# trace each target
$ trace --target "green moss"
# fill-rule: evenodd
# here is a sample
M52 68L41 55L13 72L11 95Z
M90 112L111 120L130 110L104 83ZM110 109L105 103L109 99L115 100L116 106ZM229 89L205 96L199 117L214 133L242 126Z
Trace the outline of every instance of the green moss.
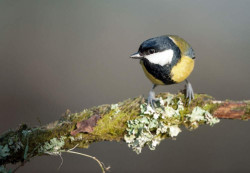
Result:
M72 123L76 123L81 121L87 119L93 115L93 111L91 110L83 110L83 111L79 113L75 113L70 115L70 120Z
M210 103L212 102L208 103L210 102L206 103L203 107L203 109L211 113L211 114L218 108L219 104L217 103Z
M75 136L74 137L72 136L67 137L64 141L65 141L65 144L63 148L72 148L76 146L77 145L79 146L77 147L83 148L87 148L89 147L89 143L90 144L96 140L91 140L87 135L83 133L80 133Z
M92 134L95 135L100 136L105 140L112 140L115 138L116 140L120 140L120 138L122 138L124 134L124 132L127 126L126 122L131 119L132 114L128 114L123 112L119 112L117 115L115 111L111 110L111 111L100 119L97 124Z
M138 97L140 98L128 99L121 103L115 104L109 106L105 105L97 108L96 110L99 114L104 113L106 114L102 115L101 114L101 119L98 120L97 124L94 128L94 130L91 134L94 136L98 136L99 139L106 140L118 140L118 141L122 138L123 138L125 131L127 127L127 121L135 119L138 116L139 112L139 103L144 100L143 99L142 97Z

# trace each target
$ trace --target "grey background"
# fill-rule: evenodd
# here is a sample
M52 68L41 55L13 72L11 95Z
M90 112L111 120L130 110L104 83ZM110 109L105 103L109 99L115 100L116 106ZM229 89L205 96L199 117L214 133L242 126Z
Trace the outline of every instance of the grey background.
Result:
M99 104L114 103L129 98L147 94L152 85L144 75L138 61L129 59L129 55L137 51L140 43L149 38L166 34L176 34L187 40L193 47L197 57L194 71L189 78L196 93L207 93L219 99L227 99L242 100L250 98L249 88L250 84L249 76L250 54L250 1L173 1L156 0L152 1L113 0L99 1L50 1L0 0L0 132L17 127L22 121L32 126L51 122L58 119L65 110L70 109L73 113ZM107 165L111 165L111 172L249 172L250 151L249 122L224 120L213 128L203 126L192 132L185 130L174 140L164 140L154 152L145 148L141 154L137 155L123 143L110 142L96 143L90 146L88 150L78 150L97 157ZM63 154L64 162L59 172L100 172L100 168L94 160L74 155ZM36 157L18 172L56 172L61 161L59 157ZM174 93L183 88L184 84L158 87L155 92L167 91Z

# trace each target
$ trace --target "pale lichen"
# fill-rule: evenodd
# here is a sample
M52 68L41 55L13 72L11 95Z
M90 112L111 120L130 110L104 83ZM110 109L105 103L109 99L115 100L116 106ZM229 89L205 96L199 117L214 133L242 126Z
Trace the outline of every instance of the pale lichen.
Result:
M12 151L12 152L16 153L17 152L21 149L22 149L24 145L22 143L20 140L20 138L16 135L11 137L8 139L8 146Z
M111 110L114 110L116 115L117 114L120 112L119 105L117 104L111 104Z
M62 149L65 144L65 141L63 141L67 138L64 136L59 137L61 138L53 138L49 140L50 141L44 143L43 145L39 147L38 152L42 154L43 153L52 155L56 155L60 154L60 153Z
M193 109L191 113L187 113L189 110L182 105L184 105L181 98L176 98L172 95L168 95L166 99L159 98L159 100L156 104L155 109L145 103L140 106L141 110L139 118L132 120L127 121L127 132L124 137L125 140L129 147L131 147L137 154L141 153L143 147L146 145L152 150L165 138L173 138L177 136L181 132L180 125L184 124L187 128L192 129L196 128L200 124L206 124L213 125L219 122L219 120L213 116L207 111L198 106ZM184 115L183 112L187 112Z
M186 117L185 122L190 123L191 123L189 128L192 129L194 129L198 127L200 121L202 121L206 124L210 124L208 125L212 126L217 123L219 123L220 120L217 118L212 116L209 112L205 110L200 107L198 107L198 106L194 108L191 114L187 114Z
M10 155L10 150L7 144L3 146L1 144L0 147L0 159L1 159Z

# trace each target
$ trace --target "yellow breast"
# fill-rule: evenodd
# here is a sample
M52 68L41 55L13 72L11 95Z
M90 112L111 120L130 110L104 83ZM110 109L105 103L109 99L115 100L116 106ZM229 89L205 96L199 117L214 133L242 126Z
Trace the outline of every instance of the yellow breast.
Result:
M171 79L177 83L184 81L191 73L193 71L194 65L194 60L191 58L187 56L182 56L179 62L172 68L171 73L171 77L172 75Z

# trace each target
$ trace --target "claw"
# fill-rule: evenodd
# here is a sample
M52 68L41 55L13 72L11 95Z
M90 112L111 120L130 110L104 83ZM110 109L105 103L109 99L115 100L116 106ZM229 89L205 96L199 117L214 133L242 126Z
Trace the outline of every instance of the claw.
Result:
M156 98L149 98L148 96L148 105L149 105L153 108L151 109L155 109L156 102L157 102L160 100Z
M187 80L186 81L186 97L189 101L188 100L188 104L190 104L192 99L194 99L194 94L191 83Z
M155 108L156 102L160 100L157 98L155 98L155 94L154 89L157 85L153 85L153 88L150 90L148 98L148 105L150 105L154 110Z

